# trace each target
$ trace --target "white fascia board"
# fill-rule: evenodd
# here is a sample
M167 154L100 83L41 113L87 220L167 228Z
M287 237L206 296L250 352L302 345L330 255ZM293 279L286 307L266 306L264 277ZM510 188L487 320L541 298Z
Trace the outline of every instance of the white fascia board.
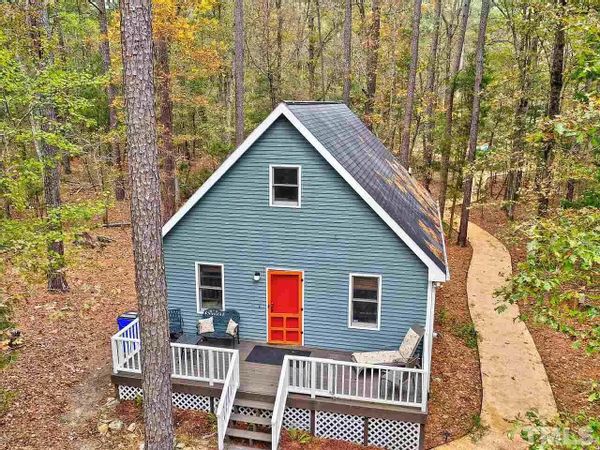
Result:
M439 268L412 239L350 174L298 119L289 109L285 103L281 103L269 115L223 163L207 180L183 205L162 228L163 238L212 187L271 125L279 116L284 115L305 138L364 200L429 269L429 280L443 282L449 278L448 274Z

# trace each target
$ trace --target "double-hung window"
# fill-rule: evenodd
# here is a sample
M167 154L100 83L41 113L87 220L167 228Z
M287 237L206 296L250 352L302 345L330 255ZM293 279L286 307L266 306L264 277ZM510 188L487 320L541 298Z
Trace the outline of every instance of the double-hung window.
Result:
M222 264L212 264L196 263L196 275L198 312L210 308L223 309L224 303L224 276Z
M357 274L350 274L349 299L349 327L354 328L379 329L380 317L381 293L381 275Z
M300 207L301 203L301 170L300 166L284 165L276 166L271 164L270 169L270 206L289 207Z

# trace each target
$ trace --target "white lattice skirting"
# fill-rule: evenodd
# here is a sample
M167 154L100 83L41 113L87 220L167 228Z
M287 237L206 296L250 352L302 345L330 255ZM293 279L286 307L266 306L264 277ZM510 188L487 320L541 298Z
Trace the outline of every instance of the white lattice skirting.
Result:
M419 450L421 425L418 423L398 421L385 419L344 414L325 411L315 411L315 432L316 436L353 442L364 445L365 435L365 421L367 421L367 444L384 448L390 450ZM310 429L310 412L308 411L308 416L301 419L303 424L306 428L298 426L291 426L286 428L293 428ZM287 408L286 415L291 408Z
M178 392L173 392L172 395L173 406L182 409L205 411L210 412L210 397ZM119 400L133 400L137 397L143 395L142 389L138 387L118 385Z

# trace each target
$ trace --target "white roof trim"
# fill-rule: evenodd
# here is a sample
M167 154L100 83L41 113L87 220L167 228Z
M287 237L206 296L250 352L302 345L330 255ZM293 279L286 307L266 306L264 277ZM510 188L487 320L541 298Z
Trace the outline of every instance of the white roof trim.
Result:
M285 103L281 103L269 115L223 163L207 180L183 205L162 228L163 238L206 193L235 163L246 151L270 126L279 116L284 115L294 126L363 199L415 254L428 268L430 281L446 281L449 277L412 239L348 172L298 119L289 109Z

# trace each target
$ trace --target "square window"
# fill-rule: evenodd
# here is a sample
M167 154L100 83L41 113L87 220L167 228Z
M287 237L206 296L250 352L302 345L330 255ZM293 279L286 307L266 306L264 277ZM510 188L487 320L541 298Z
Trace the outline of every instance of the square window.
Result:
M350 321L349 326L352 328L364 328L379 329L379 312L381 289L381 277L378 275L350 275Z
M223 309L223 266L197 263L196 271L198 292L198 312L210 308Z
M300 207L301 198L301 171L299 166L271 166L270 169L270 206L296 207Z

